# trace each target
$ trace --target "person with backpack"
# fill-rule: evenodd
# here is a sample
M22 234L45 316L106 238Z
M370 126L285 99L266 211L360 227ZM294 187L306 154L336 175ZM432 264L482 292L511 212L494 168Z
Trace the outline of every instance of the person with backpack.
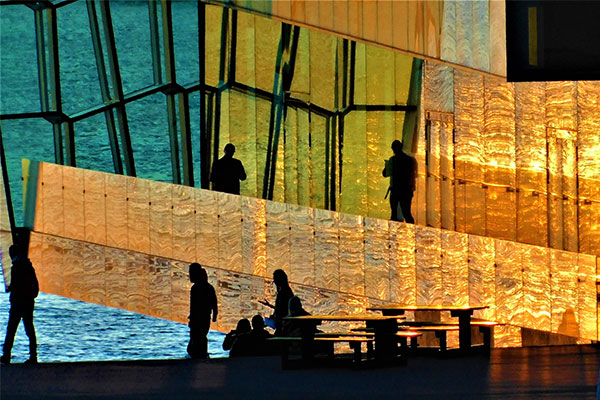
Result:
M28 364L37 364L37 343L35 330L33 322L33 316L35 299L38 295L39 291L39 286L35 271L31 261L27 258L26 253L19 245L12 245L9 249L9 254L12 260L11 277L10 284L7 289L10 294L10 301L11 305L10 309L6 335L3 347L3 354L0 358L1 363L9 364L11 360L11 353L16 332L20 321L23 320L25 331L29 339L30 357L25 363Z

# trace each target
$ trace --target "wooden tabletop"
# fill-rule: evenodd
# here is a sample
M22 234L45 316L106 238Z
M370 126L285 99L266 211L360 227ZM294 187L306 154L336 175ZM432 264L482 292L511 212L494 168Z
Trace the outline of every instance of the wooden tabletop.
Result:
M308 315L293 317L290 316L284 317L284 320L304 320L313 321L317 320L326 321L379 321L392 320L403 319L403 317L395 316L386 316L375 314L352 314L350 315Z
M372 311L399 310L397 311L460 311L479 310L489 308L489 306L478 305L474 306L456 306L448 305L450 306L436 305L415 306L399 305L392 304L380 306L367 308L367 310Z

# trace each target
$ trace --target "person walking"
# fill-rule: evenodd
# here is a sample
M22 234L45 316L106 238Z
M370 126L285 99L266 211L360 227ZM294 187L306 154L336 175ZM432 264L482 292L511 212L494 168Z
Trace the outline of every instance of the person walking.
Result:
M414 219L411 212L411 205L414 192L416 188L417 162L415 158L403 152L403 144L398 140L393 140L391 147L395 155L385 162L385 166L382 172L383 176L390 178L390 183L388 191L390 195L391 220L396 221L402 221L398 215L398 207L399 205L404 219L408 223L414 223Z
M208 342L207 335L210 329L211 317L212 313L212 322L216 322L218 313L218 306L216 294L213 286L208 281L207 271L198 263L192 263L189 267L189 277L193 285L190 291L190 312L189 316L190 340L187 349L189 355L193 358L208 358Z
M29 346L30 358L24 363L29 364L33 364L37 363L37 342L35 328L33 322L33 316L35 299L38 295L39 291L39 285L34 268L30 260L26 256L25 252L19 245L12 245L9 249L9 254L12 260L11 277L11 282L7 289L10 294L10 309L5 340L3 346L3 354L0 358L1 363L9 364L11 361L11 354L15 335L20 321L23 320L25 331L29 339Z

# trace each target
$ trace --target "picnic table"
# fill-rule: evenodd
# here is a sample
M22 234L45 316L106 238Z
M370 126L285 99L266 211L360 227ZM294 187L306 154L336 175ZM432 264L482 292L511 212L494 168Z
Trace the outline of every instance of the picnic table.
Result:
M471 349L471 317L474 311L488 308L488 306L479 305L471 306L457 306L453 305L445 306L430 305L422 306L413 306L390 304L392 305L386 305L366 308L370 311L380 311L383 316L403 316L408 311L450 311L452 317L458 317L459 343L460 349L465 351Z
M375 314L352 314L348 315L308 315L293 317L292 316L284 317L284 320L310 322L316 325L321 325L323 321L363 322L365 322L366 327L371 328L373 332L373 337L369 340L374 341L375 349L375 359L380 361L393 359L397 354L397 348L398 338L395 336L398 331L398 322L405 318L401 316L387 316ZM315 338L314 334L302 338L310 344L316 340L322 340L322 337ZM349 334L340 335L339 341L345 341L353 335ZM285 341L285 338L280 339Z

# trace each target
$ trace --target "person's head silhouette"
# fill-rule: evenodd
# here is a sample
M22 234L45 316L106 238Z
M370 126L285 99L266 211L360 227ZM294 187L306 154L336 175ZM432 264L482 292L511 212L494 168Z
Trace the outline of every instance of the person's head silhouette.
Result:
M399 155L402 151L403 147L403 143L402 142L398 140L394 140L392 143L391 147L395 155Z
M11 259L14 259L19 256L23 256L23 250L21 246L14 244L9 247L9 255Z
M229 143L225 145L224 150L225 155L231 157L234 155L235 151L235 146L231 143Z
M208 278L206 270L198 263L192 263L189 267L189 273L190 281L193 283L204 283L208 281Z
M281 269L278 269L273 272L273 278L274 282L278 289L284 286L288 285L288 278L286 273Z
M264 320L262 316L258 314L252 317L252 329L256 330L260 330L264 328Z
M243 318L238 321L236 328L236 332L239 333L245 333L250 331L251 329L250 323L247 318Z

